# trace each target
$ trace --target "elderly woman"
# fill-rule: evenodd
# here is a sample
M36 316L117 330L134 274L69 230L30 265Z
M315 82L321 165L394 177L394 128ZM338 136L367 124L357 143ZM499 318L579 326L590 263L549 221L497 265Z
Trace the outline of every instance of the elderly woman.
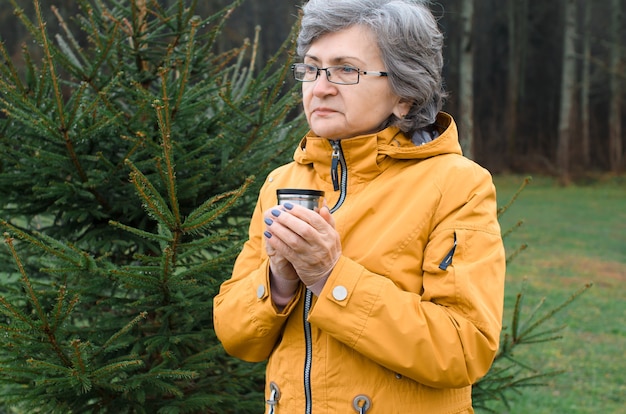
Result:
M246 361L268 361L266 371L266 413L418 413L433 414L472 413L471 385L489 370L498 346L502 312L505 266L504 252L497 218L495 190L489 172L462 156L453 119L441 110L444 93L442 89L442 35L426 3L415 0L311 0L304 6L297 50L303 61L293 65L294 78L302 83L303 105L310 130L295 151L294 161L273 171L264 182L250 225L249 238L235 264L231 278L223 284L214 304L215 330L227 352ZM295 203L277 204L276 190L285 188L316 189L326 193L323 207L311 210Z

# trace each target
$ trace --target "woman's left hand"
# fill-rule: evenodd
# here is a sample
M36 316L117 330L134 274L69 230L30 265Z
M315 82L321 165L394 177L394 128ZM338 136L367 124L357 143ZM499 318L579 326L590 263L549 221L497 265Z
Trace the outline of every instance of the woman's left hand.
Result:
M292 264L301 281L318 296L327 279L341 255L342 249L339 235L335 229L335 222L327 206L322 207L319 212L313 211L299 205L286 204L283 208L278 207L272 210L273 223L266 228L270 236L266 237L266 241L276 253L282 256Z

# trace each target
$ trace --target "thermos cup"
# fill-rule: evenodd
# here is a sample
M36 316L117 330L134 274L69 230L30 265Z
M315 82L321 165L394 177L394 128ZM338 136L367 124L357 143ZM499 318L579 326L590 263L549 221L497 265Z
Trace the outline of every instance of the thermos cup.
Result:
M283 205L287 202L300 205L312 210L316 210L321 209L324 195L324 191L305 189L277 189L277 194L278 204Z

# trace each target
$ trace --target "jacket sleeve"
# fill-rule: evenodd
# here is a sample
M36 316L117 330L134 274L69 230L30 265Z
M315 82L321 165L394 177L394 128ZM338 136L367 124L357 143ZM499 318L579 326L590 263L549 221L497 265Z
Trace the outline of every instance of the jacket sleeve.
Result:
M214 299L214 329L226 351L231 355L250 362L258 362L267 359L280 335L283 326L301 295L302 288L279 314L271 301L269 278L269 260L262 245L262 214L260 203L258 203L252 217L249 232L249 237L235 263L231 278L223 283L218 294Z
M433 387L454 388L472 384L489 370L498 347L503 307L505 264L505 255L498 223L495 191L489 174L477 166L452 177L442 179L439 188L441 200L423 254L423 268L413 270L423 280L421 292L410 292L402 289L389 278L369 271L358 263L344 256L335 267L309 316L310 323L327 332L336 339L383 366L423 384ZM452 252L452 260L448 266L442 265L442 259Z

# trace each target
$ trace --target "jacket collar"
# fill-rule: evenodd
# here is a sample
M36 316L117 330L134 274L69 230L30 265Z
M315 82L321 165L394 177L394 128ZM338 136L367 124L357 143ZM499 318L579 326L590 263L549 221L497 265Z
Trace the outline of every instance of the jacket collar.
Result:
M432 141L422 145L417 146L403 133L397 127L389 127L374 134L363 135L344 139L340 141L346 163L350 172L350 177L359 181L369 181L378 175L396 160L418 160L448 153L462 154L461 148L458 140L458 134L455 122L449 114L440 111L437 117L436 124L440 131L440 136ZM333 149L328 138L320 137L309 131L300 143L295 152L294 159L299 164L311 164L323 180L330 181L330 174Z

